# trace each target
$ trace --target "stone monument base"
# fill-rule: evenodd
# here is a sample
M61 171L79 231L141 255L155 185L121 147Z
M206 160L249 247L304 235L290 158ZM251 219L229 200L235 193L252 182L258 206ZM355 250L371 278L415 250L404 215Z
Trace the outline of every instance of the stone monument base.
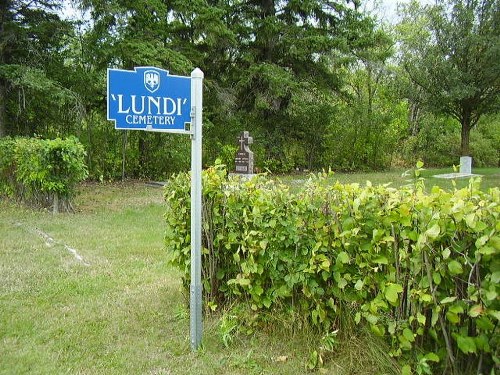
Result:
M230 173L228 174L229 178L239 178L243 180L249 180L258 175L256 174L244 174L234 173Z
M477 177L481 177L481 175L473 174L472 173L472 157L468 156L463 156L461 157L460 158L460 168L458 173L450 173L446 174L434 175L433 177L445 179L464 178Z
M478 177L482 177L482 175L475 174L459 173L449 173L447 174L432 175L434 176L432 177L444 179L465 178Z

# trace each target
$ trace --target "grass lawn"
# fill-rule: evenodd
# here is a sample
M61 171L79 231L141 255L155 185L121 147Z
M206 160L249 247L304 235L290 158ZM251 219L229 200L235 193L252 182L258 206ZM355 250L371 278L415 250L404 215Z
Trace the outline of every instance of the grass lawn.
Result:
M411 172L403 170L390 170L392 171L357 173L347 173L335 172L331 178L332 183L337 181L344 184L357 183L364 185L368 181L375 185L388 184L393 187L399 187L414 183L411 178ZM454 172L452 168L445 168L441 169L424 169L420 174L428 191L434 186L438 186L444 189L462 188L468 186L470 178L443 179L434 176L441 174L446 174ZM500 168L474 168L473 173L481 176L481 189L487 191L489 188L500 187ZM295 187L301 186L307 179L308 175L299 174L295 175L283 176L276 177L285 183Z
M297 374L307 373L304 366L312 350L317 348L318 338L313 333L282 326L248 336L237 336L227 348L221 338L229 333L220 329L221 313L204 318L204 347L196 353L191 352L189 341L189 315L179 273L168 265L166 252L163 247L163 208L162 189L138 183L101 185L95 184L82 185L76 204L77 213L55 215L45 211L33 211L0 199L0 374ZM337 354L322 371L334 374L397 373L397 367L384 357L384 347L375 345L362 335L352 335L340 346ZM367 346L374 355L366 356Z

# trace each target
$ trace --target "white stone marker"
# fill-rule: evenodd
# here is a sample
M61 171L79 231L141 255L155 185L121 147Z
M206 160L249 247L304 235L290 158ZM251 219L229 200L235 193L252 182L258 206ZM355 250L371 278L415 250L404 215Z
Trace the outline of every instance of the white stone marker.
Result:
M463 174L470 175L472 170L472 157L468 156L464 156L460 157L460 174Z

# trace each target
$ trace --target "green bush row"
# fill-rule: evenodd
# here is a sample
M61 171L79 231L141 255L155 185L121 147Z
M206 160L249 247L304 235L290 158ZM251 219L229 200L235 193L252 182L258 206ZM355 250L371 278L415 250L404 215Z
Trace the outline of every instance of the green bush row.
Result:
M6 195L28 203L43 207L53 207L54 211L61 209L67 210L71 208L71 199L74 195L76 183L86 178L88 173L85 164L85 150L77 138L73 137L62 139L47 140L35 138L7 138L0 138L0 194Z
M292 193L287 187L260 177L247 181L228 179L224 168L216 167L203 172L203 278L205 303L210 305L247 304L258 313L278 311L302 315L326 333L345 328L341 323L348 315L356 324L368 325L374 334L385 337L391 348L391 355L418 367L418 373L431 373L433 368L450 373L473 368L481 373L490 373L499 361L498 323L500 318L499 298L500 288L500 192L497 188L483 194L472 181L469 188L450 192L435 188L428 194L417 184L400 190L384 186L328 184L324 175L314 176L299 193ZM189 284L190 252L190 175L180 174L170 179L166 192L166 247L171 254L173 263L183 271L185 286ZM404 366L403 373L411 373L410 366Z

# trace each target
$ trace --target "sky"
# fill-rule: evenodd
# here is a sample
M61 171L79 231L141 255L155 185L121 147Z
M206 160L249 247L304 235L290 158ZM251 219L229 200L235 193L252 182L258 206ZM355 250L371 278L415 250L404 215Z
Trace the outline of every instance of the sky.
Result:
M398 4L408 4L412 0L364 0L362 1L368 11L374 11L374 13L378 15L380 19L393 23L397 23L397 8ZM430 4L434 3L434 0L419 0L420 4Z

